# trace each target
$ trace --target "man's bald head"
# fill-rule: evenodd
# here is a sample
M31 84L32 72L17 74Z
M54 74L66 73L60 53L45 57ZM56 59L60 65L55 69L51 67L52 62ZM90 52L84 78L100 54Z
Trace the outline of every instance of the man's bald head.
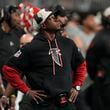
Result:
M31 34L25 34L21 36L20 41L20 47L21 47L27 44L28 43L30 43L32 41L33 37Z

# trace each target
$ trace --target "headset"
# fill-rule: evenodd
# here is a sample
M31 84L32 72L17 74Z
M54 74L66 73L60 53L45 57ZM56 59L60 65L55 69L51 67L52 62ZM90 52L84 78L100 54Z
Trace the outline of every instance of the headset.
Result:
M5 22L10 26L12 26L11 19L11 14L17 11L18 8L16 6L10 5L8 6L6 6L1 9L0 14L0 25L3 21L7 21Z

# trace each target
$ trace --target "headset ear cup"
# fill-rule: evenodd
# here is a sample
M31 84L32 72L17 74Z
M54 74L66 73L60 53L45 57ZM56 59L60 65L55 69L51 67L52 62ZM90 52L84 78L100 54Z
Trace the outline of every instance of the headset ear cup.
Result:
M46 29L46 25L45 24L41 24L41 28Z
M44 24L43 23L43 28L46 29L46 25Z

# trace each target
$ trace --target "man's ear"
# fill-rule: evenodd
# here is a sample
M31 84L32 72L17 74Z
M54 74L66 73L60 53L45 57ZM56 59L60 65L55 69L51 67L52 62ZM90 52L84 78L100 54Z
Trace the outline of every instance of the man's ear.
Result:
M40 26L44 29L46 29L46 25L44 24L43 24Z

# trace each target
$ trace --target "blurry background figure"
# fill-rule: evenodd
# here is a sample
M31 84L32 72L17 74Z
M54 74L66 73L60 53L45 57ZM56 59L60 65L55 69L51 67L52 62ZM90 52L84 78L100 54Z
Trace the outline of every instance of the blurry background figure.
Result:
M66 10L63 6L58 5L54 8L53 12L58 21L61 23L61 27L63 28L67 23L68 20Z
M0 12L0 46L1 44L0 49L0 70L3 82L2 80L1 85L2 90L3 88L7 89L7 85L8 83L4 76L2 72L2 67L4 64L11 56L12 55L19 49L19 38L21 34L19 33L20 34L15 33L19 31L18 30L16 27L19 25L20 25L20 17L18 12L18 8L16 6L10 5L11 6L6 6L1 9ZM7 96L6 98L5 95L6 91L9 91L7 90L3 90L1 94L2 98L7 100ZM15 30L17 29L17 31Z
M35 7L28 3L22 3L17 6L19 7L16 7L17 11L17 13L14 13L12 17L12 19L13 23L11 32L16 34L18 37L19 39L20 37L20 47L21 47L32 40L33 38L32 34L33 35L36 35L37 33L37 28L38 28L36 24L34 22L34 16L39 10L39 8ZM8 84L1 99L2 103L4 103L5 104L7 100L7 98L11 93L13 90L13 89L10 84ZM16 110L20 109L18 108L18 104L22 97L22 93L18 92L18 94L16 102L17 102L16 107L17 105ZM23 33L31 33L29 34L25 34ZM12 106L14 105L16 104L12 104ZM24 34L25 35L21 36L23 34ZM13 101L13 96L12 99Z
M110 103L109 105L110 99L110 68L109 69L110 61L110 7L108 7L102 14L102 21L103 29L98 32L95 37L91 43L91 44L87 52L87 65L88 73L90 77L93 81L94 83L91 90L92 90L91 95L91 106L93 110L110 110Z
M68 36L65 30L65 27L68 21L67 13L65 8L63 6L59 5L58 5L54 7L51 7L50 10L52 10L54 15L59 23L60 23L61 27L61 31L60 31L63 37L68 37Z
M93 13L84 13L86 14L82 14L81 17L81 25L80 29L81 31L79 32L79 36L77 37L75 37L74 41L78 44L77 41L78 41L80 45L76 45L80 48L80 49L84 57L86 56L86 53L89 46L96 33L95 32L95 28L97 24L96 23L95 18L95 14ZM80 93L79 98L77 105L78 110L91 110L90 105L89 107L88 103L87 99L89 99L89 97L87 97L89 88L92 84L93 83L89 77L87 73L87 77L84 84L82 88L82 92ZM82 105L83 103L83 107Z
M22 46L26 45L26 44L31 42L32 41L34 37L30 34L25 34L21 36L20 41L20 48L22 48ZM19 110L19 104L22 99L24 94L22 92L18 91L16 101L16 108L15 106L16 110ZM25 77L22 79L26 80Z
M80 30L77 36L75 38L74 36L74 41L75 41L77 46L81 49L82 54L85 56L87 49L91 41L95 35L94 29L96 25L95 18L94 20L95 16L96 15L89 13L84 13L86 14L82 14L81 17L81 25ZM81 42L79 44L81 45L78 45L77 41Z
M73 15L68 23L66 27L66 30L69 36L69 38L73 40L76 44L82 53L84 57L86 56L86 52L91 42L95 35L96 29L95 31L97 24L95 20L95 15L91 13L85 13L79 16L77 15L79 14L74 14L73 12ZM88 104L86 98L88 90L92 83L92 82L88 76L88 74L84 85L83 86L78 98L76 105L77 110L91 110L91 109Z
M14 27L15 29L15 25L20 23L20 19L19 21L20 18L17 12L17 7L13 6L8 6L4 7L2 10L1 8L0 19L0 37L1 35L0 40L1 44L0 53L0 71L2 71L1 69L3 65L8 59L8 58L16 52L19 48L19 36L12 32L13 30ZM18 21L19 22L16 22L16 18Z
M66 27L66 31L68 35L68 37L74 41L74 37L77 37L79 32L80 32L80 27L79 29L80 23L81 18L79 14L75 12L71 12L73 13L70 13L69 19L67 24ZM76 44L80 45L82 45L78 43L78 40Z
M95 34L96 29L95 29L97 25L96 21L95 20L95 15L91 13L86 13L80 14L80 17L78 13L73 13L73 14L70 19L66 27L66 30L69 36L69 38L73 40L79 48L84 56L85 58L86 51L89 45Z
M26 2L22 3L21 2L18 6L20 10L21 24L20 25L24 27L24 29L25 33L29 33L27 34L25 34L21 36L20 41L20 48L28 43L32 41L34 35L35 36L37 33L37 31L39 28L35 21L34 16L39 10L39 8L38 7L34 7L34 6ZM19 110L19 104L22 99L23 95L23 93L22 93L19 91L18 90L16 101L16 110ZM25 78L22 79L27 80Z
M102 29L103 28L101 20L102 16L101 12L97 12L95 18L96 26L94 26L94 32L96 32L96 33Z
M24 34L20 39L20 47L21 47L32 41L33 37L31 34Z

